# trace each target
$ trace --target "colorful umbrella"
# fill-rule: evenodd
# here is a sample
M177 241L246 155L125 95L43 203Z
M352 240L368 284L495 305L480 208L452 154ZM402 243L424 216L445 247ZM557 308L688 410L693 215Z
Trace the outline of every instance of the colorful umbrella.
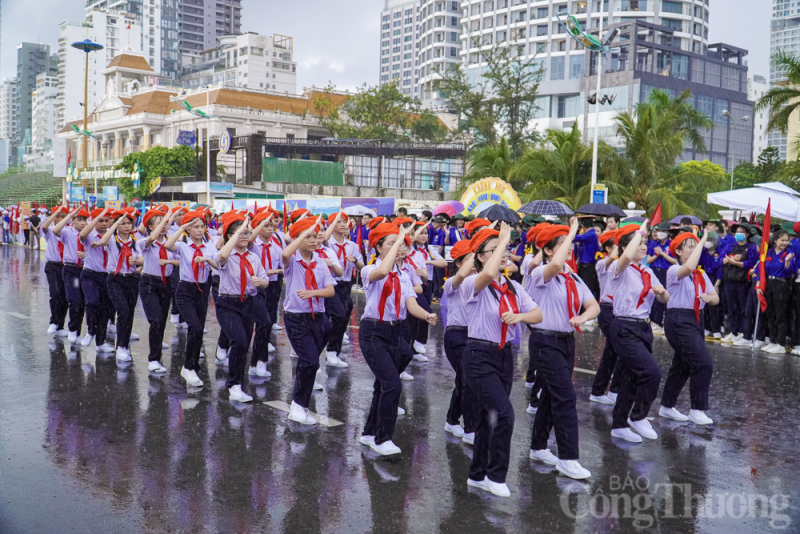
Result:
M567 206L561 202L549 200L536 200L528 203L522 206L519 211L526 214L539 215L561 216L565 215L569 216L574 215L574 212Z

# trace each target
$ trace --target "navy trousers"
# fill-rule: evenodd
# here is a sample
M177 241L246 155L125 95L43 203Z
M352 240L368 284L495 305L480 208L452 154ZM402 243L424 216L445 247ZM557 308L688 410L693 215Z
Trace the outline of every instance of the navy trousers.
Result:
M200 350L202 345L204 325L206 320L208 305L208 293L210 289L210 283L206 282L198 287L194 282L180 281L175 292L177 304L182 318L188 325L184 367L188 370L198 371L199 367Z
M744 311L744 326L743 335L744 339L754 341L755 318L757 313L759 315L758 326L758 330L755 334L757 340L761 341L765 341L765 336L767 324L767 314L760 311L760 304L755 287L751 284L747 294L747 299Z
M411 344L413 349L413 342L418 341L423 344L426 344L428 339L428 324L426 321L409 316L409 320L412 337ZM431 305L433 283L430 281L422 284L423 292L416 296L418 304L425 310L430 313L432 312Z
M397 412L402 386L400 378L400 364L404 343L404 322L384 322L364 317L360 322L359 343L365 361L375 376L372 401L362 435L375 437L376 444L380 444L392 439L397 417Z
M464 420L464 428L466 433L474 433L477 426L475 418L475 397L467 386L464 376L463 367L463 354L467 344L467 327L457 326L448 326L445 332L444 339L445 355L456 373L455 386L452 393L449 407L446 418L447 424L458 425L462 416Z
M176 314L180 315L180 311L177 305L177 296L176 298L177 287L180 281L180 268L174 265L172 273L169 278L169 281L171 290L171 294L170 298L171 302L171 314ZM186 322L181 318L179 318L179 322Z
M63 265L59 262L48 261L45 266L45 274L48 282L49 292L50 319L49 324L54 324L58 326L58 330L63 330L68 310L68 304L66 298L63 276Z
M217 319L229 342L228 356L229 360L229 375L226 387L231 388L235 385L241 385L243 378L247 352L252 338L254 325L253 316L249 310L253 307L254 298L249 295L244 295L244 301L238 296L227 296L219 295L216 299Z
M665 305L660 303L657 299L653 301L650 316L651 320L658 325L663 327L664 321L664 313L666 309ZM666 287L667 283L666 279L667 269L659 268L652 268L652 270L663 286Z
M293 313L284 311L284 320L287 337L298 356L293 393L293 401L304 408L308 408L312 394L316 373L320 367L319 360L320 355L325 346L325 341L329 334L329 327L324 313Z
M651 406L657 395L662 373L660 368L653 358L652 353L653 334L650 323L629 321L615 317L612 323L610 331L613 347L622 363L620 370L620 389L613 413L612 429L628 428L627 418L637 422L647 417Z
M509 398L512 386L514 365L510 342L501 349L496 343L469 338L463 357L464 373L468 386L476 396L476 413L477 425L475 436L473 458L469 471L469 479L482 480L486 477L495 482L504 484L508 471L511 441L515 419L513 406Z
M338 281L335 287L336 297L340 303L340 308L341 312L339 316L331 315L332 328L330 336L330 340L327 345L327 350L341 354L343 337L345 333L353 311L354 305L351 295L351 282ZM327 309L327 301L326 303L326 311Z
M713 374L713 363L705 343L704 328L701 313L699 323L696 318L694 310L676 309L667 309L665 320L665 334L674 352L672 364L668 374L662 394L662 406L669 408L675 408L678 396L688 379L690 383L690 399L691 409L704 411L708 409L708 397L711 379Z
M727 323L727 332L735 334L744 333L745 327L745 308L749 283L745 281L740 282L736 281L726 280L723 286L726 298L728 316Z
M149 350L148 361L160 361L162 354L162 346L165 328L170 312L170 302L172 295L172 291L170 283L170 278L166 278L166 285L159 276L142 274L140 278L139 292L146 317L149 323Z
M85 301L87 330L90 335L94 335L96 345L99 346L106 342L107 326L109 318L109 311L111 304L106 288L107 274L104 272L98 272L87 269L83 269L81 276L81 283Z
M107 277L107 291L117 315L117 334L116 339L117 347L129 348L135 309L138 298L139 282L139 276L132 274L122 275L124 274L109 274Z
M80 282L80 276L83 268L73 265L63 265L63 279L66 299L68 304L69 316L68 328L70 332L76 332L80 335L85 311L85 304Z
M563 460L579 460L578 445L578 424L575 392L572 380L574 365L575 339L572 333L565 337L541 334L535 328L530 335L535 341L538 371L544 380L544 386L532 429L531 450L541 450L546 448L551 430L555 427L555 432L559 458Z
M333 297L325 299L325 313L328 324L329 324L328 333L324 341L324 346L327 347L333 340L333 336L334 330L341 330L341 326L344 324L346 329L346 325L347 319L345 306L337 292ZM341 352L341 345L337 352ZM338 288L338 283L333 289Z
M615 371L617 364L618 358L610 339L610 328L614 317L613 310L613 304L600 304L601 310L598 319L599 326L606 340L604 350L592 386L591 394L597 396L601 396L606 394L606 390L611 382L610 392L617 393L619 385L619 373Z
M220 281L219 275L213 275L210 277L211 283L211 289L215 304L215 309L217 305L218 296L218 292ZM221 327L220 334L218 340L218 344L219 348L227 351L230 346L230 342L227 336Z
M791 288L791 280L787 278L785 279L771 279L767 280L767 286L765 295L768 305L766 312L769 328L771 342L784 346L787 344L790 306L792 301Z
M544 383L544 379L538 372L538 367L536 357L537 352L535 345L535 339L533 336L529 336L528 342L529 348L529 360L528 369L526 375L526 383L533 383L529 393L529 402L530 406L538 408Z
M255 338L254 336L251 358L251 366L255 367L259 361L267 362L269 353L268 349L270 340L271 330L274 321L268 310L267 302L270 289L274 283L272 282L265 288L258 288L258 292L254 298L252 310L255 327Z

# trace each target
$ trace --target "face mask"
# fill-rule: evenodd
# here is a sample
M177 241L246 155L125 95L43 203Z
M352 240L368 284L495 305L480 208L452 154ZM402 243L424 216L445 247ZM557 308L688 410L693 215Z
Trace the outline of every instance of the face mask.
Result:
M736 234L735 235L735 240L740 243L745 241L747 235L738 233Z
M668 234L664 232L659 232L656 234L658 239L663 241L664 240L668 237Z
M707 241L704 246L705 246L706 249L710 249L714 247L715 243Z

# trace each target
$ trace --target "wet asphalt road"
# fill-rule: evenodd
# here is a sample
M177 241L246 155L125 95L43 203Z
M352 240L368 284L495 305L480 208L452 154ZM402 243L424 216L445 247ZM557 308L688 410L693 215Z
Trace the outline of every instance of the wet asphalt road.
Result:
M177 341L164 355L168 375L155 379L146 372L147 324L140 307L133 328L143 339L133 345L133 365L123 369L112 359L97 358L93 347L74 352L45 334L49 315L43 254L6 246L0 251L0 533L69 532L353 532L703 532L800 532L800 359L792 356L771 356L712 345L715 367L708 414L716 421L712 428L659 421L657 400L651 413L660 439L642 444L620 443L610 437L611 407L588 403L592 373L576 371L582 464L594 474L588 482L575 482L528 458L532 417L525 413L527 394L522 378L527 366L527 338L517 358L517 376L512 393L516 416L508 481L513 496L504 500L465 486L472 449L443 431L453 374L443 353L441 325L432 329L428 348L429 364L411 363L410 370L417 380L405 383L401 404L408 414L399 418L394 441L404 452L389 458L379 458L357 442L371 396L373 377L357 350L348 354L349 370L323 369L325 390L314 393L310 410L332 417L331 425L300 428L287 422L286 413L265 402L290 402L293 364L288 341L282 333L274 340L279 350L269 364L271 379L247 380L244 389L256 398L250 406L230 404L224 386L225 370L215 368L214 357L206 358L200 375L207 387L190 396L179 374L186 337L169 324L164 341ZM603 337L589 331L578 340L577 368L592 371L600 359ZM657 357L666 376L672 354L665 338L656 336ZM205 340L207 353L212 356L219 330L211 307ZM677 407L688 412L688 384ZM357 347L358 329L349 332Z

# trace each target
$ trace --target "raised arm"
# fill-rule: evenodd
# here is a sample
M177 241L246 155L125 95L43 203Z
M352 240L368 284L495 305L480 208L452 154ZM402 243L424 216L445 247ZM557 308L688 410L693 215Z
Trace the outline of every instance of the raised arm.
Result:
M193 220L180 226L179 229L170 236L164 246L168 250L172 252L176 252L177 248L176 244L182 234L187 231L189 226L195 221Z
M328 242L333 232L335 225L340 221L341 217L341 211L339 211L336 216L333 222L329 224L324 234L324 242Z
M499 273L510 238L510 227L504 222L500 224L499 241L490 258L486 263L483 269L477 276L475 280L475 285L474 292L476 294L488 287L495 279Z
M100 246L106 246L109 242L113 236L119 226L125 217L126 216L122 216L117 218L117 219L112 225L106 232L103 236L99 242Z
M621 273L631 265L647 229L648 220L645 220L642 224L640 228L636 231L634 236L617 262L616 271L617 275Z
M44 229L48 228L60 211L60 209L54 209L52 214L46 219L42 225L42 229Z
M151 246L160 236L165 226L170 225L177 213L176 211L167 216L163 216L161 220L157 226L147 236L145 240L144 246L147 247Z
M454 277L452 279L452 285L453 289L458 289L465 278L469 276L471 271L474 266L474 253L470 253L465 256L461 266Z
M224 245L220 251L218 259L218 263L220 267L226 263L238 240L240 235L247 229L249 229L249 223L250 219L248 215L245 220L237 229L232 237Z
M696 269L705 246L707 239L707 235L704 234L690 256L684 264L679 266L678 271L678 279L682 279L692 274L692 272Z
M52 231L57 237L61 238L61 232L63 229L69 222L78 212L80 208L77 208L69 213L66 217L55 226Z
M248 243L248 247L253 244L258 237L261 231L268 222L272 219L273 215L271 214L261 221L253 230L250 238Z
M387 254L386 258L382 258L381 264L369 273L369 281L373 283L382 279L389 275L395 265L396 257L400 247L404 241L407 229L401 226L399 229L399 233L397 241L393 245Z
M577 219L573 219L569 233L548 264L544 266L543 271L544 281L548 282L553 278L563 271L568 255L569 255L572 243L578 231L578 223Z
M304 231L283 250L281 256L284 268L288 268L289 262L292 257L298 249L303 240L313 233L317 231L317 227L321 222L322 219L320 215L315 224Z
M79 234L81 240L85 240L91 233L95 228L100 218L105 217L108 211L108 208L104 208L104 209L99 216L92 219L83 230Z

